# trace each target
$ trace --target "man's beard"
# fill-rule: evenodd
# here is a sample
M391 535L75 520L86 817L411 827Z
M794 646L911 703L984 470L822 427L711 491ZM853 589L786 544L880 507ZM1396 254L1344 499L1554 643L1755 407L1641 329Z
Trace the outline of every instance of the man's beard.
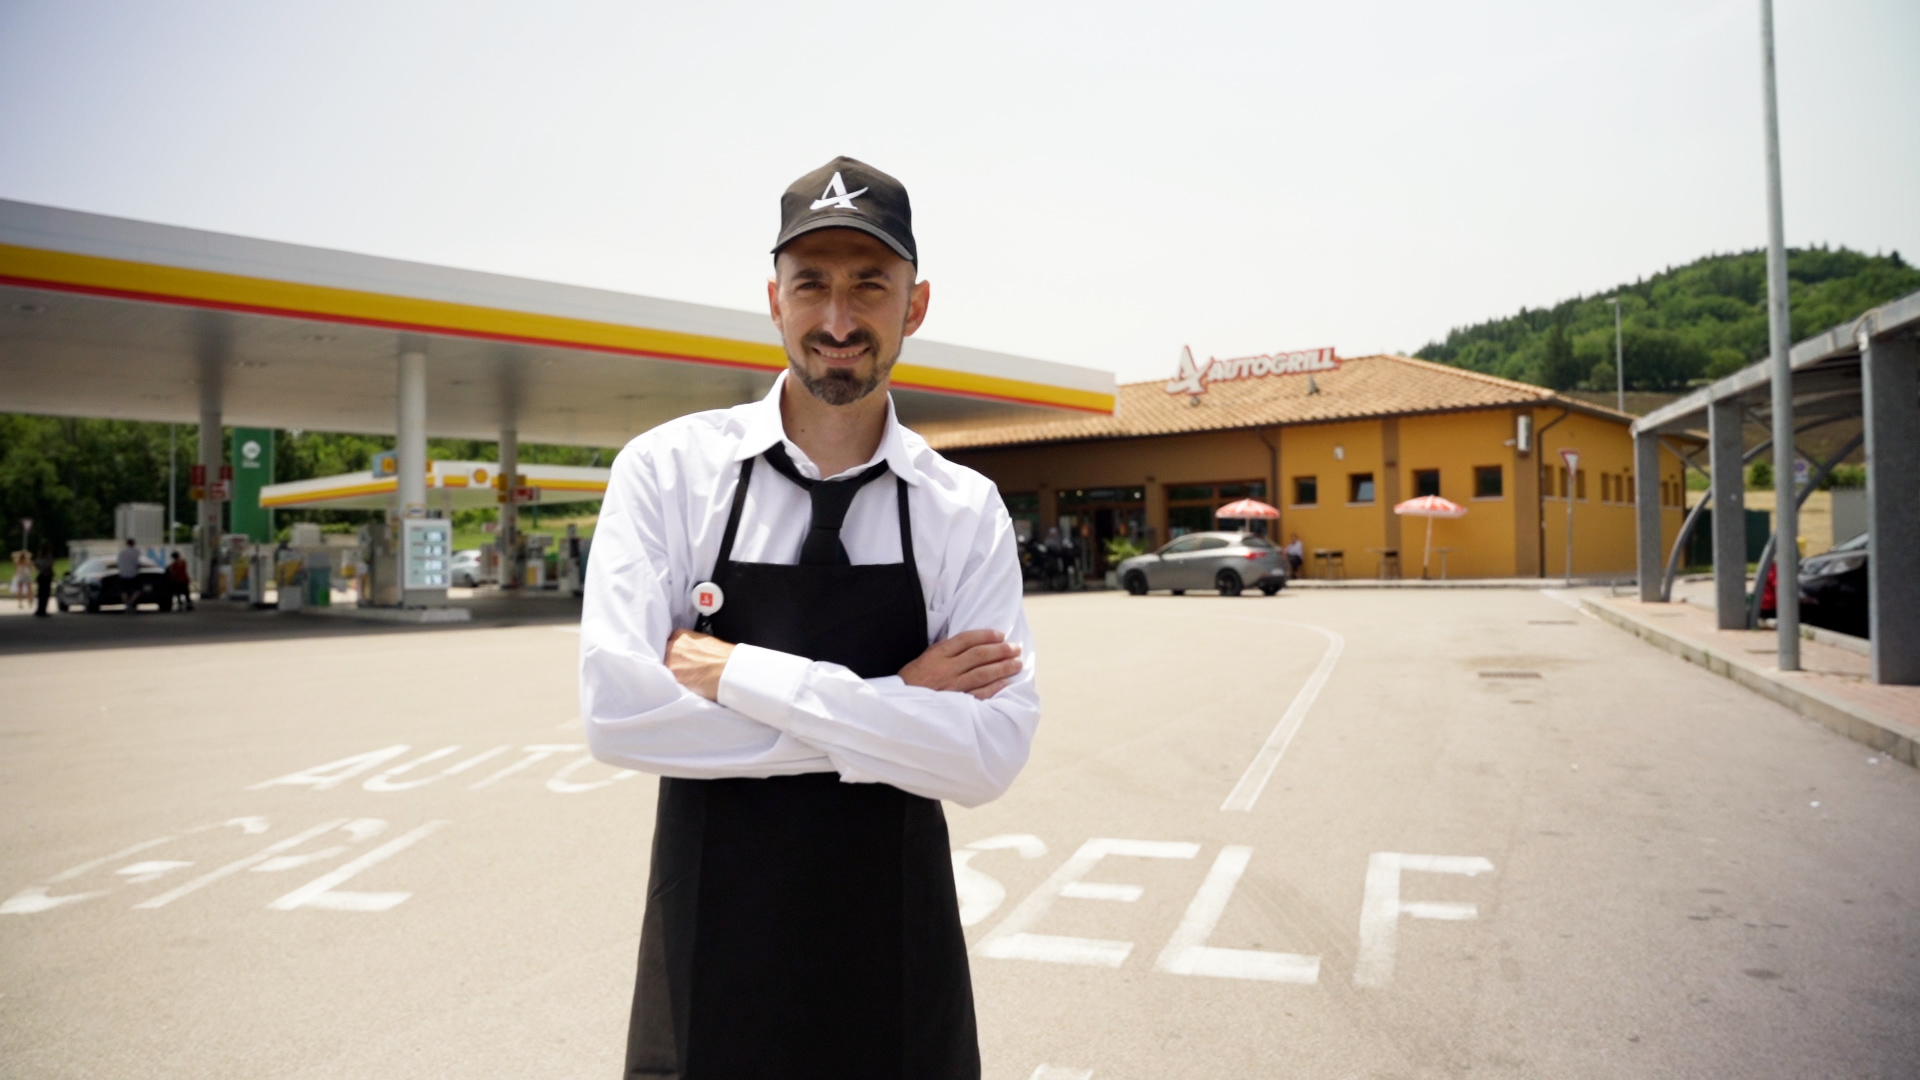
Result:
M877 359L872 372L864 381L851 369L830 367L819 377L811 376L803 363L790 357L790 371L817 400L832 406L844 406L852 404L871 394L889 374L897 356L879 359L879 345L865 329L856 329L844 340L837 340L822 332L811 333L800 343L803 351L814 346L843 350L865 344Z

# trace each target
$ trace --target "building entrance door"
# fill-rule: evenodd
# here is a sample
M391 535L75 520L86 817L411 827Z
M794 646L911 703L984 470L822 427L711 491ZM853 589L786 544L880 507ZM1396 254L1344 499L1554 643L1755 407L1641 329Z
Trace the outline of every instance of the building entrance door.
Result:
M1144 487L1123 487L1059 491L1057 501L1063 534L1074 540L1080 551L1080 564L1092 578L1103 576L1110 568L1106 548L1108 541L1118 538L1132 539L1143 549L1151 546L1147 532Z

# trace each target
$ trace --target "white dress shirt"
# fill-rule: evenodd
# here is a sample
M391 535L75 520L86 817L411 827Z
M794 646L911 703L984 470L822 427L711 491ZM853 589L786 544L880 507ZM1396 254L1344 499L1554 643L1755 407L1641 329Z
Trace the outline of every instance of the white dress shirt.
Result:
M907 685L897 675L863 680L846 667L749 645L736 646L723 672L716 704L676 682L662 660L670 632L695 626L692 586L712 578L741 463L781 441L802 475L819 480L819 468L785 436L778 405L786 374L760 402L678 418L635 438L618 454L592 541L582 621L580 699L588 741L596 757L610 764L667 776L690 778L755 777L836 771L845 782L885 782L915 794L975 806L1000 796L1024 766L1039 716L1034 649L1022 605L1022 574L1009 515L991 481L936 454L921 437L898 423L890 400L885 432L873 459L828 479L851 476L884 459L891 472L861 487L852 502L840 535L852 564L900 563L896 478L908 484L913 546L927 612L929 644L974 628L998 630L1022 649L1023 669L991 700ZM734 561L794 565L811 520L811 496L763 463L754 469L732 553Z

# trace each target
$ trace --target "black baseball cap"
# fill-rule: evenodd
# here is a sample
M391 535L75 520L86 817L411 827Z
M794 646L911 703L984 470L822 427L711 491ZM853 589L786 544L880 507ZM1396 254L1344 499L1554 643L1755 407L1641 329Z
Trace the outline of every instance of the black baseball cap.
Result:
M852 228L876 237L917 267L917 250L911 229L911 208L907 191L895 178L856 159L840 156L796 180L781 197L781 228L773 253L800 235L824 228Z

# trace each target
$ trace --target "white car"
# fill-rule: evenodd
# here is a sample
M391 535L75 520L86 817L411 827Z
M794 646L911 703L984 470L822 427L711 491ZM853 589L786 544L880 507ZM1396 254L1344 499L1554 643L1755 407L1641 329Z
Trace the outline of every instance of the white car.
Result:
M478 549L465 549L454 552L450 568L450 583L457 587L474 588L486 580L484 568L482 564L482 552Z

